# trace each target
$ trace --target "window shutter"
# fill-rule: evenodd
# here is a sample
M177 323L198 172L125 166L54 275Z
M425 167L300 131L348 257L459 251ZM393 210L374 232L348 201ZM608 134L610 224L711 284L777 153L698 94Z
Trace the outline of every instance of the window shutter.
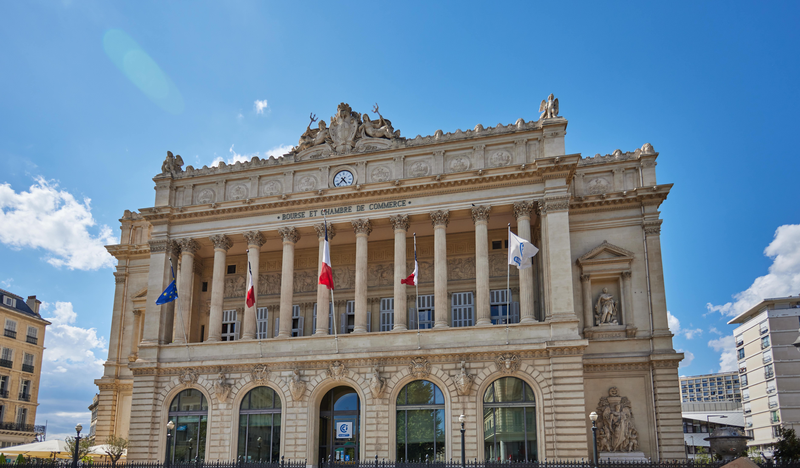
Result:
M274 322L273 337L277 337L279 333L279 317L275 317Z
M317 323L317 303L314 303L313 309L312 322L312 334L316 333Z
M36 327L28 326L28 330L27 335L34 338L38 337L38 330Z
M460 293L453 293L451 297L451 317L453 327L464 327L474 325L474 313L473 296L472 292L464 292Z
M6 319L5 325L5 329L12 331L16 331L16 322L12 320Z
M367 332L371 332L371 321L372 313L369 311L368 310L367 317Z
M239 340L241 335L240 331L241 329L241 321L237 320L234 323L235 330L234 331L235 340Z
M342 334L346 334L347 332L347 315L346 313L342 313L341 315L340 313L340 329L339 333Z
M519 302L512 302L511 305L511 310L510 323L519 323L520 321L520 306Z
M380 323L380 331L390 331L393 329L394 315L394 298L381 298Z
M256 312L257 316L257 339L264 339L268 338L268 307L259 307Z
M414 307L409 307L409 323L412 330L416 330L418 328L417 321L418 321L417 316L417 312Z
M304 336L304 317L299 317L298 320L298 336Z

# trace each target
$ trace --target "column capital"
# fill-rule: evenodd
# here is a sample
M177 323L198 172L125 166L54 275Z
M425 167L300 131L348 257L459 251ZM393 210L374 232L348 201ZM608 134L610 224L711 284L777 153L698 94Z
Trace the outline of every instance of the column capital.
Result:
M356 234L363 234L368 235L371 233L372 229L371 223L369 219L358 219L354 220L350 220Z
M474 206L471 210L473 222L476 224L479 222L488 222L490 213L492 207L490 206L478 205L480 206Z
M285 227L278 229L284 243L288 242L292 243L296 243L300 239L300 235L296 228L292 227Z
M584 274L580 275L580 280L584 283L588 283L590 280L590 275L588 274Z
M164 252L167 250L168 245L170 241L169 239L159 239L157 240L149 240L148 242L151 253Z
M314 225L316 231L319 239L324 239L325 235L325 227L324 223L321 223ZM334 238L336 233L333 224L328 223L327 229L328 233L328 239L330 240Z
M180 246L181 253L185 253L187 254L194 255L200 248L199 243L193 239L189 238L182 238L184 239L179 239L175 242Z
M218 234L210 237L210 239L213 244L215 249L222 249L227 251L232 245L232 242L229 237L223 234Z
M442 226L446 227L449 223L449 211L440 210L429 213L434 227L438 226Z
M565 211L569 209L569 205L570 199L569 195L564 195L562 196L547 198L539 200L538 205L538 209L540 213L545 214L549 212L561 211Z
M643 225L643 230L647 236L656 235L660 235L661 227L663 220L658 219L658 220L649 221L645 221Z
M142 313L142 309L134 309L133 308L132 313L135 317L140 317Z
M120 284L120 283L124 283L129 273L125 272L114 272L113 274L115 278L115 283Z
M262 234L258 231L248 231L243 234L248 246L255 246L259 248L266 242Z
M628 280L630 279L632 274L631 271L627 270L629 271L623 271L622 273L622 277L624 280Z
M516 219L518 219L521 217L530 217L531 212L534 207L534 201L520 201L513 204L513 212Z
M181 251L181 247L180 247L179 243L174 240L169 240L167 243L166 251L168 255L175 256L179 256Z
M394 231L400 230L407 231L409 228L409 220L408 215L396 215L394 216L390 216L390 221Z

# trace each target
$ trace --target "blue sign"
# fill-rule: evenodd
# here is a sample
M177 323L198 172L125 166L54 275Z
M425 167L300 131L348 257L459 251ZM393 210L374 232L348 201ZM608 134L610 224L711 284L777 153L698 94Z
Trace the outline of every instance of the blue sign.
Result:
M179 431L186 431L187 429L187 425L179 425L176 430Z
M350 455L348 454L345 455L345 460L343 461L350 461Z
M336 439L349 439L353 437L352 431L353 431L353 422L336 422Z

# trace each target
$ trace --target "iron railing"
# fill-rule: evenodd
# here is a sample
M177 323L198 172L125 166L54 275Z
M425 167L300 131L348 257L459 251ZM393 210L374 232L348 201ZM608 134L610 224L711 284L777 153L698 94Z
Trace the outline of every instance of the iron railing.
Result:
M22 364L22 368L21 368L23 372L32 373L34 373L34 365L30 364Z
M6 422L4 423L0 423L0 430L16 431L25 432L35 432L35 426L30 424L21 424L13 422Z
M26 342L32 344L37 345L38 343L38 337L28 335L27 337L26 335Z
M13 362L12 360L4 359L0 359L0 367L12 368L13 366Z
M17 332L13 330L8 329L4 329L4 336L7 337L14 339L16 339Z

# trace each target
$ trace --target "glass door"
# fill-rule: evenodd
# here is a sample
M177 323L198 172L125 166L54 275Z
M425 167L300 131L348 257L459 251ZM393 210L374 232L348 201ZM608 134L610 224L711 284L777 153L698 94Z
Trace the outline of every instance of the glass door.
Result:
M359 398L355 390L349 387L337 387L328 392L321 402L320 409L320 437L319 456L321 461L329 461L343 463L354 463L358 461L360 433L360 419L359 415L360 405Z

